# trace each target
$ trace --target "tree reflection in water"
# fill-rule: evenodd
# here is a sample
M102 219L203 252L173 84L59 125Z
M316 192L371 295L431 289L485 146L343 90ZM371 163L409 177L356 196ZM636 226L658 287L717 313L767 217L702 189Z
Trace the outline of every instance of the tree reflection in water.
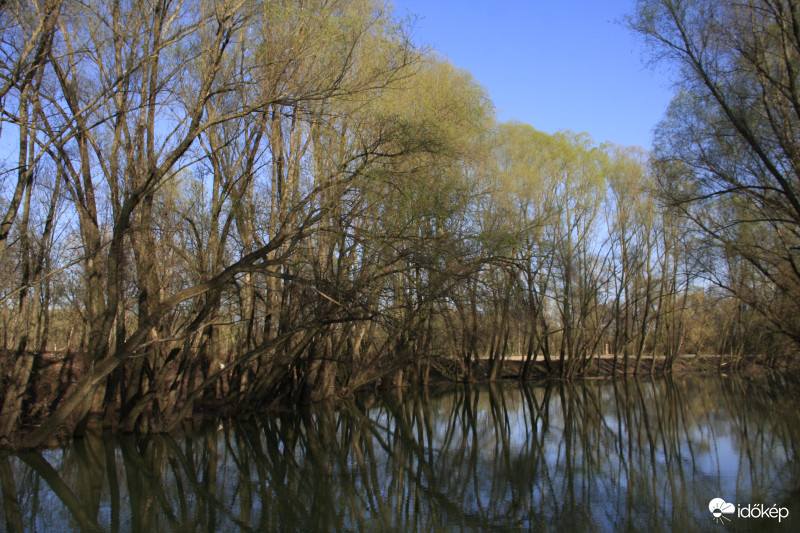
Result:
M768 528L797 532L800 509L800 385L784 377L750 380L690 377L649 381L548 382L532 386L504 385L453 388L422 394L397 393L380 399L362 399L245 421L208 425L183 437L88 434L67 448L0 456L1 519L8 530L163 531L455 531L516 529L542 531L705 531L713 526L707 503L716 496L731 502L777 504L791 509L785 521L735 519L726 529L762 531Z

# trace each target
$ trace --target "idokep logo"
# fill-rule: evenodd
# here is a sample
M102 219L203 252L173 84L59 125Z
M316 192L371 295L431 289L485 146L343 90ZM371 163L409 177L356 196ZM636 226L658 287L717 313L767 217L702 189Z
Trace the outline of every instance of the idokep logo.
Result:
M736 508L734 504L728 503L720 498L714 498L709 503L709 510L712 514L714 522L721 523L732 520L726 516L735 513Z
M780 522L789 516L789 509L785 507L779 507L775 504L771 506L766 506L762 504L740 504L737 513L737 508L734 504L725 502L722 498L715 498L710 501L708 506L714 522L722 524L731 521L731 517L735 516L738 518L748 519L752 518L754 519L769 518L776 519Z

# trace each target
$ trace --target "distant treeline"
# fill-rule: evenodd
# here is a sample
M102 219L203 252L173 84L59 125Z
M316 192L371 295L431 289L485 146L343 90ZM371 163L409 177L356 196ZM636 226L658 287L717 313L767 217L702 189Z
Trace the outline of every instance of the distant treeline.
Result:
M628 24L647 38L657 56L679 63L683 84L658 132L655 151L596 144L586 134L544 134L525 124L496 122L489 96L469 75L408 41L409 26L380 1L126 1L16 0L0 7L0 217L0 380L0 439L15 446L38 446L57 431L74 431L94 415L123 430L167 430L198 410L312 401L349 394L362 387L426 383L434 371L473 379L477 361L488 362L488 379L497 379L506 357L520 358L523 379L537 368L564 377L580 375L600 354L612 354L615 370L638 373L643 357L658 356L660 371L670 371L677 356L687 353L793 355L800 339L800 96L800 24L792 2L760 1L750 8L717 6L714 2L641 1Z

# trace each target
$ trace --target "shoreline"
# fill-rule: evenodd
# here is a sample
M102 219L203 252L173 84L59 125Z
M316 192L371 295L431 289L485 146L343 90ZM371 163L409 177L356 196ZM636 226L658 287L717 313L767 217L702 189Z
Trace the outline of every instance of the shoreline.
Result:
M534 366L526 379L521 377L523 361L514 358L503 361L496 379L489 379L490 360L480 360L474 364L472 376L468 379L445 374L440 366L433 363L427 383L407 380L400 384L389 379L382 385L379 380L348 393L338 394L308 403L291 403L280 401L258 407L252 406L209 404L197 409L172 431L149 430L142 434L167 434L182 433L194 425L222 419L247 419L257 414L295 412L308 406L328 403L333 405L342 400L386 394L461 385L481 385L511 383L537 384L548 381L574 382L599 380L610 381L618 379L658 379L670 376L713 375L753 378L772 375L800 375L800 359L791 356L773 357L754 355L736 357L707 355L677 356L671 369L657 368L666 360L662 357L643 356L638 374L634 372L634 361L630 361L628 372L623 372L622 362L618 360L616 372L612 372L614 364L613 356L594 357L586 371L567 377L547 372L542 360L530 363ZM52 436L45 444L32 449L48 449L67 445L83 435L60 433ZM6 452L27 449L14 446L13 441L20 442L24 436L37 427L37 421L30 421L22 431L17 432L12 442L0 443L0 451ZM109 427L104 427L102 415L90 415L90 422L84 426L83 431L107 430L114 434L122 434L115 422Z
M430 380L445 383L479 383L497 381L530 381L542 379L570 380L593 379L611 379L631 377L657 377L667 375L700 374L734 374L751 375L776 372L781 373L800 372L800 360L793 356L768 357L764 355L746 355L740 356L700 354L687 354L676 357L671 368L663 368L666 361L664 356L642 356L638 372L635 371L635 361L632 357L625 372L622 356L618 358L614 369L614 356L608 355L593 357L584 371L565 377L559 370L559 361L551 362L553 371L549 372L542 357L530 362L531 366L527 379L521 376L524 361L520 358L508 358L502 362L497 379L493 380L489 379L489 360L483 359L474 364L472 379L452 375L442 371L441 365L434 365L437 375Z

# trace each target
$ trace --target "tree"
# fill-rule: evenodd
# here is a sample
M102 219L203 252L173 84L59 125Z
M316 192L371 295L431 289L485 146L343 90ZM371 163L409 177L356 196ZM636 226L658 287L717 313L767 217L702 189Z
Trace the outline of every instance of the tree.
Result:
M739 255L753 265L762 277L766 296L755 301L740 291L736 292L772 321L773 326L800 343L800 195L800 8L792 0L756 0L745 2L716 2L708 0L642 0L629 20L630 27L644 37L656 60L679 66L679 91L657 132L655 154L661 162L662 189L669 202L678 207L717 245ZM734 290L736 285L721 277L723 284Z
M34 58L21 76L14 74L14 51L3 49L12 59L5 79L32 119L22 121L20 140L37 149L34 158L26 151L22 193L31 190L34 167L45 156L56 170L78 223L83 273L80 304L87 332L84 359L86 372L41 429L27 441L33 446L65 420L80 421L87 412L105 409L111 417L119 408L124 428L131 429L145 409L165 423L190 408L198 392L216 385L221 373L215 370L183 389L182 403L168 400L187 368L193 367L195 343L183 341L210 329L223 294L251 275L290 277L291 271L276 269L310 235L332 204L329 191L353 181L380 156L381 137L354 137L353 151L342 153L309 182L296 181L314 166L300 151L283 153L285 121L296 120L298 129L286 130L298 147L309 143L317 126L334 121L344 102L374 96L405 74L414 57L398 25L391 22L384 5L372 2L307 2L282 5L245 1L188 3L58 3L58 23L43 26L52 29L43 53ZM161 205L180 205L174 198L177 182L204 166L212 169L211 249L214 255L210 267L190 277L174 242L161 236L179 225ZM30 372L30 354L21 352L14 384L0 410L0 437L8 438L19 424L22 400ZM274 171L274 182L261 188L276 198L277 211L254 220L252 184L265 176L264 169ZM30 11L34 21L48 19L52 5L44 4ZM233 226L244 246L234 251L225 244ZM168 273L163 266L168 257L180 259ZM236 133L244 132L252 142L243 148ZM252 349L233 362L243 364L253 357ZM223 205L232 211L218 224ZM278 334L307 336L301 329ZM13 224L14 201L7 216Z
M607 210L607 224L612 252L611 257L614 291L613 312L614 317L613 340L611 344L615 369L620 353L623 358L623 371L627 372L631 354L635 359L635 373L639 368L649 334L652 307L654 278L654 248L661 228L656 219L656 208L652 192L652 177L647 171L646 154L639 150L613 147L611 161L608 171L609 193Z

